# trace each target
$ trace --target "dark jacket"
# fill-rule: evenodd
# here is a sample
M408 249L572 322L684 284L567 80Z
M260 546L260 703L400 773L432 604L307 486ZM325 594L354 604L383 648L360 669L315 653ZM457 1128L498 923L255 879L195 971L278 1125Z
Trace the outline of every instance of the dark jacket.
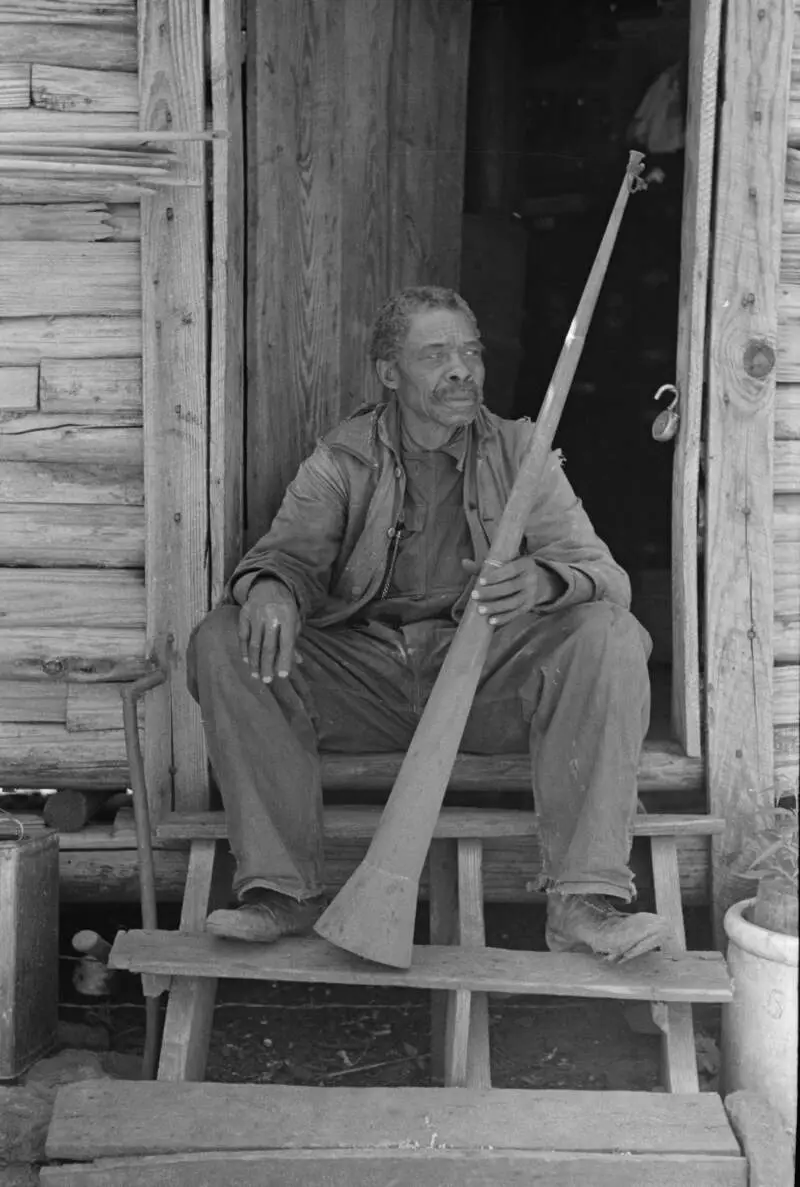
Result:
M243 605L252 584L259 577L276 577L293 591L303 620L318 628L346 622L378 594L386 569L393 528L403 505L405 486L395 401L363 407L321 439L312 455L300 466L269 529L239 563L228 586L227 597ZM630 601L630 581L596 533L564 474L558 452L551 452L525 533L523 549L562 578L566 592L546 608L550 612L581 601L606 600L628 608ZM464 505L477 561L484 561L534 427L529 420L505 421L482 408L469 430L464 458Z

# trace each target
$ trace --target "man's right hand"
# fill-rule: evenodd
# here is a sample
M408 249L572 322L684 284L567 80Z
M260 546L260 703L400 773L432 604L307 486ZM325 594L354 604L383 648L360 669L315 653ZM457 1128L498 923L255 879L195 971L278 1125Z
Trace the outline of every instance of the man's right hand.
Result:
M294 648L300 625L298 608L291 592L282 582L271 579L265 579L254 583L240 612L238 630L242 659L249 664L252 676L269 684L275 676L287 677L295 657Z

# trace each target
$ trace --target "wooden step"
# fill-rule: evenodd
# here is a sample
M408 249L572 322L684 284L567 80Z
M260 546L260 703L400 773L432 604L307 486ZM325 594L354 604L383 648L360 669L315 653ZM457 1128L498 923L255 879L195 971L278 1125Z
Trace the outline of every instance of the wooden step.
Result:
M649 1000L669 1002L722 1002L732 1000L731 984L723 957L717 952L693 952L676 955L650 954L619 966L588 955L447 946L415 946L411 969L399 970L361 960L315 936L285 939L272 946L222 940L206 934L138 930L118 933L108 962L112 967L139 973L196 978L226 978L313 983L403 986L411 988Z
M738 1156L740 1149L729 1127L721 1100L716 1094L667 1095L619 1091L606 1092L496 1089L486 1093L467 1089L384 1087L358 1088L150 1082L101 1081L78 1082L58 1090L45 1150L49 1159L86 1161L92 1159L274 1148L325 1149L379 1148L403 1143L409 1150L426 1148L469 1149L479 1148L605 1152L624 1149L630 1154L694 1154Z
M438 839L493 838L538 835L538 826L533 810L468 808L443 808L440 814L434 835ZM708 835L723 832L725 825L721 818L704 815L678 814L640 814L634 818L633 831L635 836L685 836ZM156 833L159 840L219 840L227 838L227 829L223 811L200 813L172 813L157 826ZM375 831L383 809L378 806L338 806L325 808L324 821L326 839L339 842L370 838Z

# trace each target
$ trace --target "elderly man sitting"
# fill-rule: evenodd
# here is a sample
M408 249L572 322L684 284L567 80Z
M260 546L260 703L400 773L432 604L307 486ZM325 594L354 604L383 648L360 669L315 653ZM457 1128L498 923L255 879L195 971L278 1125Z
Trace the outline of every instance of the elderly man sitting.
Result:
M648 636L629 611L630 582L597 535L552 453L527 527L521 555L475 584L531 433L531 422L502 420L482 407L483 353L476 320L466 302L451 289L421 287L402 290L379 308L370 351L386 400L359 410L324 437L298 471L268 532L241 561L232 578L227 601L200 623L189 649L190 688L201 707L210 758L221 791L236 868L237 908L212 912L206 928L219 936L264 943L309 930L323 911L322 802L318 752L393 752L407 748L469 597L496 629L460 749L481 755L530 751L547 891L547 943L552 950L589 950L622 960L660 946L668 926L659 915L620 912L613 904L630 902L634 894L629 862L640 750L649 721Z

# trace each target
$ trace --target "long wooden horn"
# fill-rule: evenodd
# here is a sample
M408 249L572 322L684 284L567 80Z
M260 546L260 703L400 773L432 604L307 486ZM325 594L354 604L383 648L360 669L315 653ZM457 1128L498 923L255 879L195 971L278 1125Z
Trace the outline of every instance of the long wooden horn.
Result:
M419 880L489 647L492 629L471 598L428 700L366 856L317 923L315 930L331 943L364 958L393 967L408 968L411 964ZM577 310L569 330L526 452L485 563L496 566L516 557L583 346L584 341L630 192L641 186L643 154L631 152L626 173Z

